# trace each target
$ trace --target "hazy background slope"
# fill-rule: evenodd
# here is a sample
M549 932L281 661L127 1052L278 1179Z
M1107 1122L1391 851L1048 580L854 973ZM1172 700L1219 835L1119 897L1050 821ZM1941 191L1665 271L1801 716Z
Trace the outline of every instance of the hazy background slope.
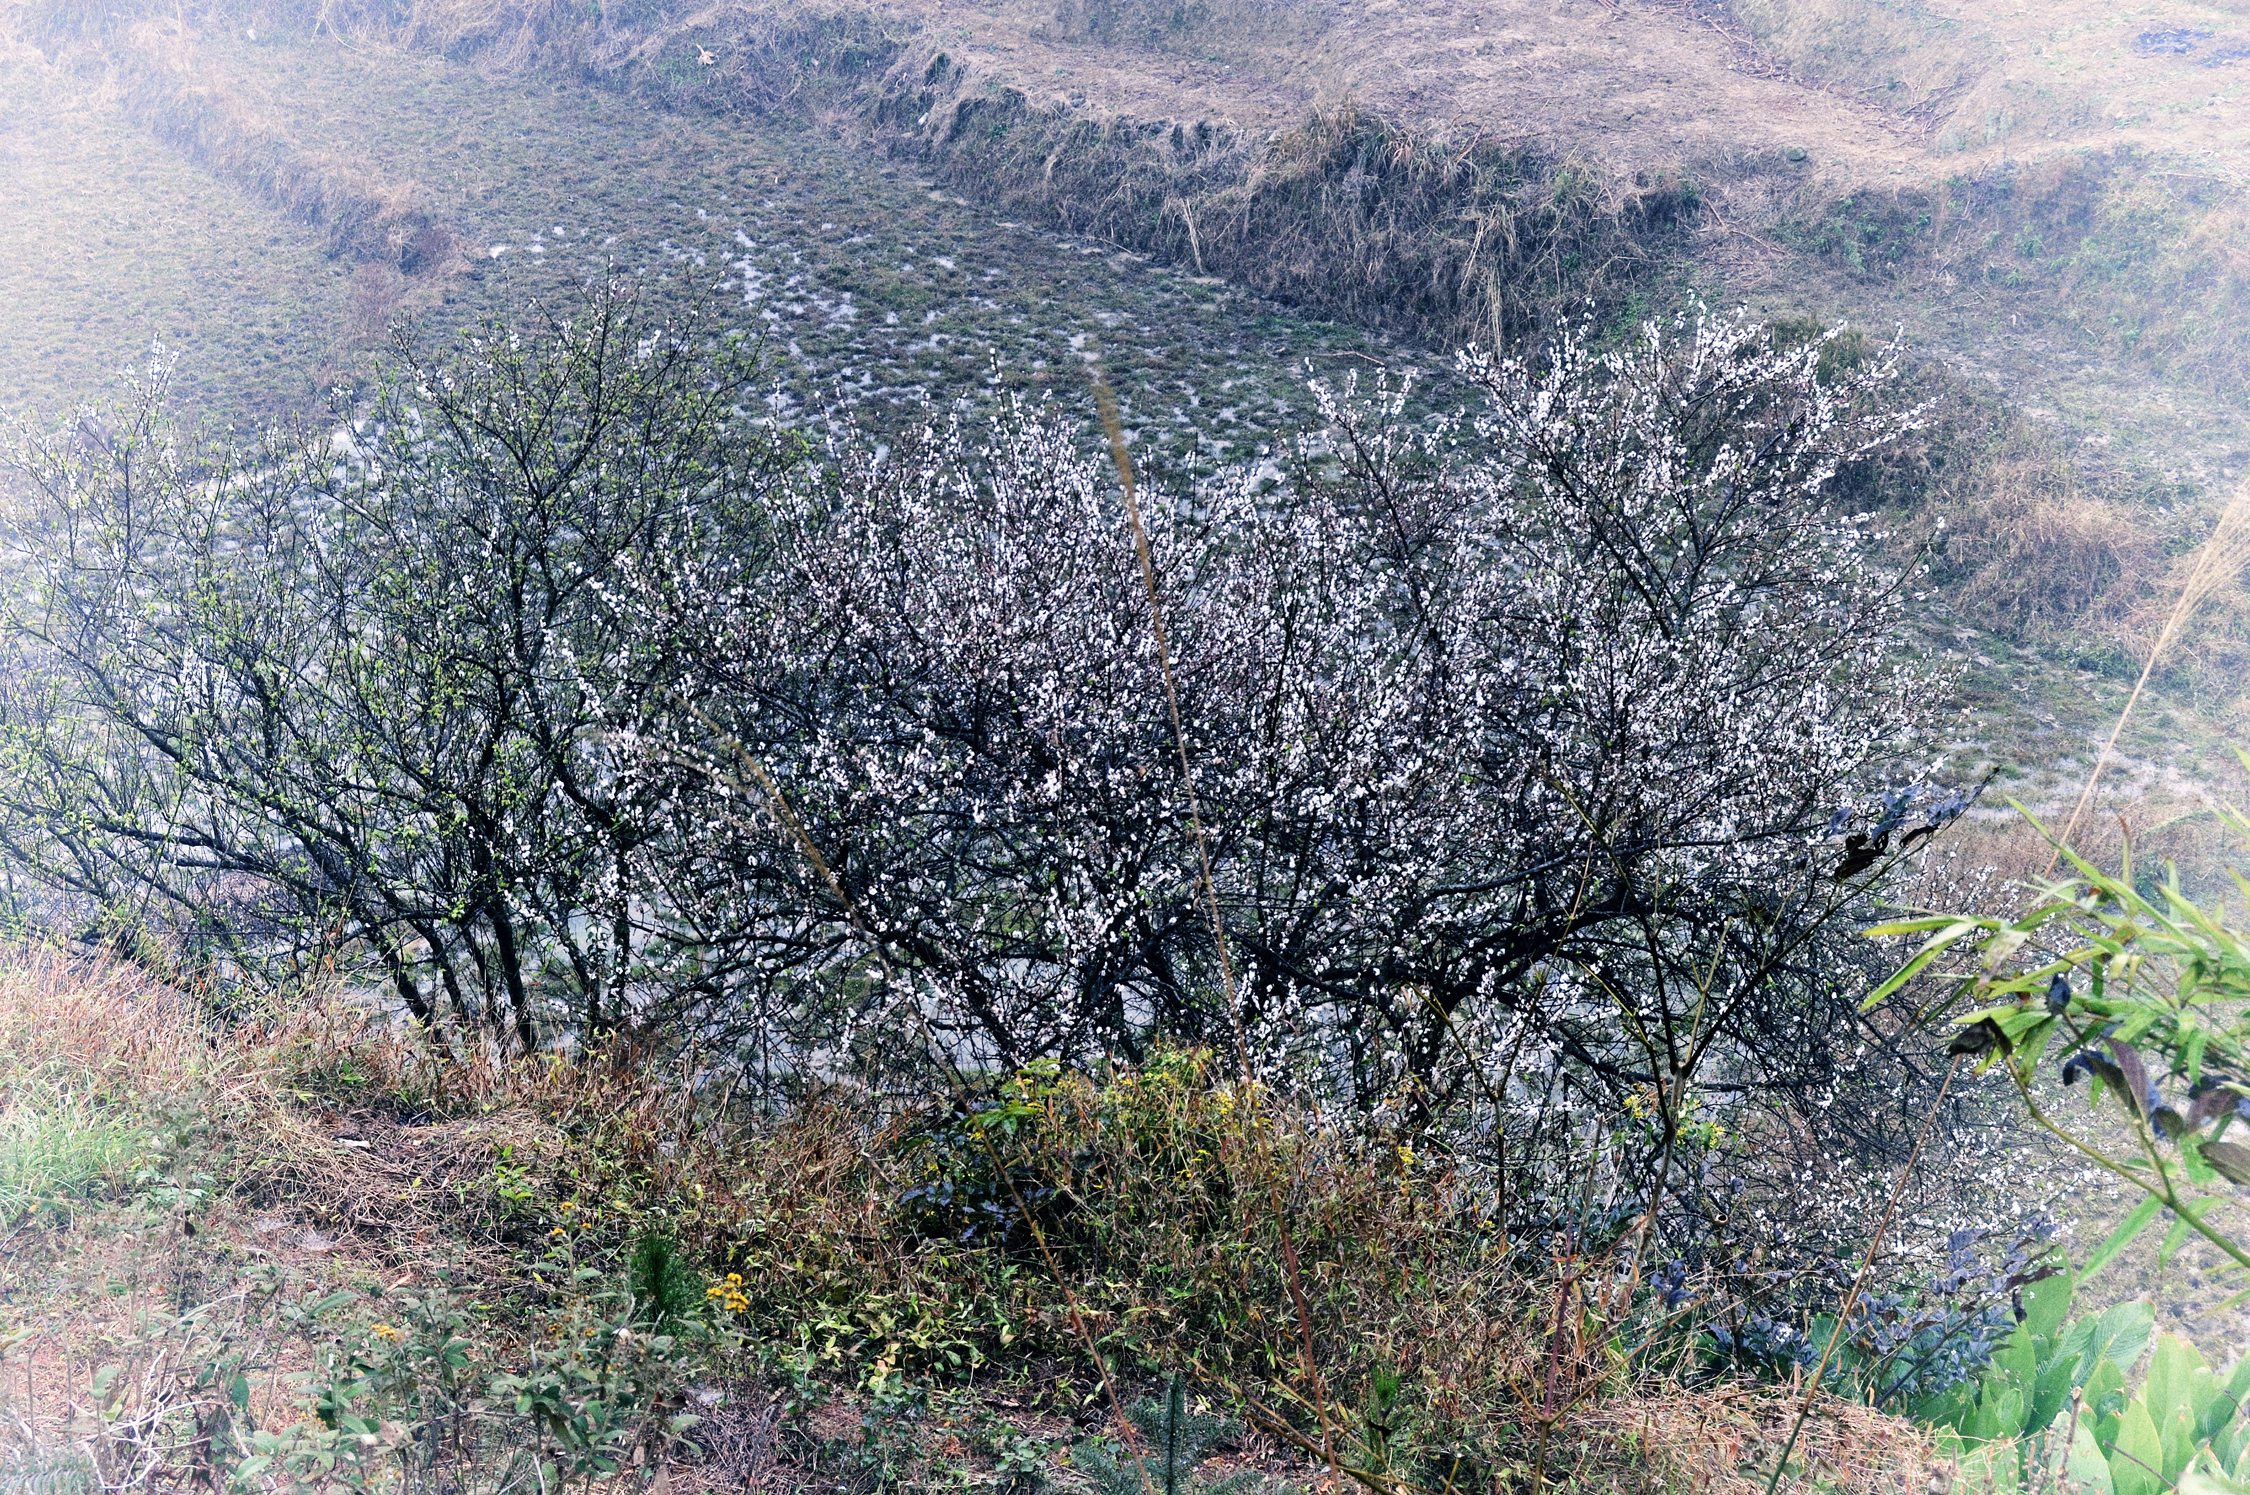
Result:
M1101 354L1122 383L1137 436L1159 450L1253 460L1303 417L1303 370L1439 369L1458 342L1532 343L1565 314L1616 325L1702 297L1812 328L1842 317L1914 345L1933 418L1923 446L1850 480L1854 500L1893 513L1902 561L1936 540L1929 640L1970 669L1956 768L1993 756L2037 799L2068 792L2168 608L2174 571L2250 463L2241 393L2250 364L2241 85L2250 68L2250 16L2222 6L2065 3L2011 7L1772 0L1670 4L1142 0L585 6L227 0L195 8L41 0L9 6L0 208L8 314L0 320L0 402L50 421L160 337L179 351L182 398L218 420L250 421L310 410L368 373L393 322L444 330L617 268L710 300L727 322L766 336L787 401L835 391L876 409L898 392L1046 389L1082 399L1081 359ZM2192 799L2243 724L2250 618L2230 587L2159 679L2118 788L2165 804Z

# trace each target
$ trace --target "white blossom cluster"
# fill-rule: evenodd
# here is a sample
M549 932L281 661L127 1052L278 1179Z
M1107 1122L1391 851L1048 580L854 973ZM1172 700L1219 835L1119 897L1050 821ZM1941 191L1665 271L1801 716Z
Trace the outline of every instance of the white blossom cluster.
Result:
M1259 1064L1360 1104L1449 1095L1503 1067L1517 1093L1543 1065L1578 1092L1608 1094L1685 1073L1725 1094L1832 1086L1863 974L1846 936L1858 882L1839 882L1821 830L1907 759L1934 686L1899 653L1906 579L1880 566L1864 516L1833 512L1823 497L1837 468L1912 428L1919 413L1886 397L1896 350L1823 377L1823 345L1779 346L1748 321L1708 315L1651 325L1614 352L1573 333L1538 361L1464 359L1485 406L1432 428L1406 424L1401 390L1315 387L1323 423L1279 487L1246 473L1202 474L1140 490L1185 741L1174 743L1150 606L1114 469L1052 408L1018 408L993 431L933 419L907 440L840 439L798 475L757 547L649 554L614 594L660 662L612 730L637 745L668 907L691 910L706 968L732 972L711 1013L818 1016L782 1046L831 1051L849 1011L861 1053L900 1053L926 1023L964 1060L1135 1053L1157 1037L1230 1043L1239 1023ZM761 762L840 879L845 909L731 764L740 751ZM1180 773L1184 746L1239 996L1229 1011ZM877 992L868 976L879 946L913 991Z
M503 330L380 391L359 427L195 464L147 408L102 436L17 445L20 509L0 683L0 850L49 892L62 930L121 949L168 947L210 981L364 964L424 1023L530 1044L624 1028L730 1056L759 1083L1140 1054L1158 1042L1237 1043L1265 1076L1379 1127L1449 1119L1465 1143L1531 1166L1508 1207L1529 1214L1598 1136L1623 1200L1665 1172L1689 1121L1777 1159L1760 1201L1803 1185L1804 1158L1887 1158L1927 1084L1884 1017L1856 1011L1875 952L1856 936L1882 844L1966 802L1900 783L1939 689L1900 649L1911 579L1881 565L1866 518L1830 506L1831 477L1919 420L1891 394L1897 350L1854 361L1841 340L1792 347L1744 320L1705 314L1647 326L1615 349L1575 331L1537 360L1464 359L1482 405L1434 425L1408 421L1402 389L1315 386L1321 429L1259 470L1174 473L1138 489L1158 604L1153 610L1116 466L1059 406L1018 406L989 426L924 408L904 429L837 426L821 444L759 418L743 358L607 300L541 333Z

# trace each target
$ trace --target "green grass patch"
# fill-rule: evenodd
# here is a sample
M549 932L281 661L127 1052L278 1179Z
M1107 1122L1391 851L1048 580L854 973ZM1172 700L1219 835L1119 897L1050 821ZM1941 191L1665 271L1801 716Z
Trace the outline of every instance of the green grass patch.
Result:
M84 1201L114 1194L126 1186L133 1166L146 1152L147 1136L127 1115L92 1100L82 1093L59 1089L24 1089L0 1111L0 1223L12 1224L43 1211L67 1212Z

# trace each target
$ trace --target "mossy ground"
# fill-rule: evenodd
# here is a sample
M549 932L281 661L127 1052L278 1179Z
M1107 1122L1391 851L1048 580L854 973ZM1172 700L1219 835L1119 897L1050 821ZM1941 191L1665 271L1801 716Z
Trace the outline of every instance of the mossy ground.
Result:
M1096 243L993 216L801 118L701 117L656 111L623 92L542 77L495 77L436 56L263 33L203 38L210 82L244 100L307 152L349 155L393 182L418 182L463 246L468 272L424 277L322 258L314 230L191 168L68 78L29 59L15 65L38 89L12 101L24 124L10 160L29 180L9 227L27 247L33 234L68 235L68 254L12 256L0 292L29 311L0 350L0 400L46 414L71 403L157 335L183 353L181 393L191 408L241 417L308 407L323 390L368 375L394 319L441 338L476 317L516 313L534 300L566 309L587 280L616 272L645 279L665 297L701 301L719 324L764 339L785 414L860 405L881 420L927 396L938 408L1010 389L1076 400L1092 420L1086 363L1097 358L1116 386L1136 439L1157 453L1241 462L1297 431L1309 409L1308 373L1445 368L1442 360Z
M318 374L336 357L349 281L348 267L324 259L314 233L272 211L243 189L209 177L129 124L93 83L62 75L26 49L0 61L0 321L0 408L45 422L100 394L116 368L143 360L155 340L181 354L179 393L189 407L239 419L310 401Z

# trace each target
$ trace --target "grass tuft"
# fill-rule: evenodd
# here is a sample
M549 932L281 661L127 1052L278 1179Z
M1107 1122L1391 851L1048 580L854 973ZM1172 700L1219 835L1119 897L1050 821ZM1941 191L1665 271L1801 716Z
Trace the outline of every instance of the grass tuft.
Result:
M112 1110L95 1105L80 1091L19 1089L0 1110L0 1226L12 1225L43 1209L65 1214L71 1204L116 1191L145 1149L146 1133Z

